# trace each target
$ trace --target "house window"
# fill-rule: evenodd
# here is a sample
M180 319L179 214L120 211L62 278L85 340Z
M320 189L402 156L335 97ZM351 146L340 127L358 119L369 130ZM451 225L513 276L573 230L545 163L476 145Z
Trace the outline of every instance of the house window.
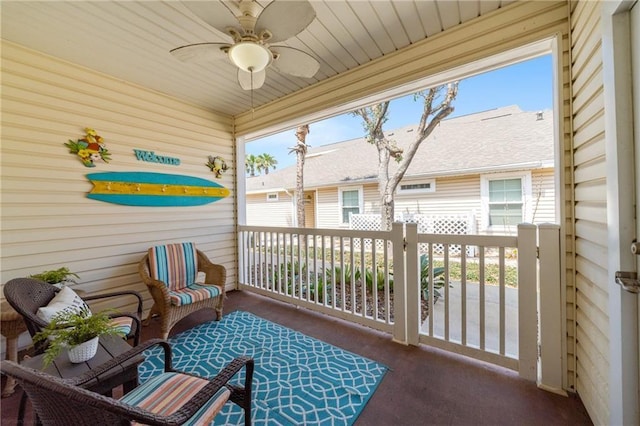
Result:
M428 180L426 181L422 181L406 183L401 183L397 191L398 195L405 195L435 192L435 180Z
M522 182L520 178L511 178L513 179L495 180L489 180L489 226L500 225L506 226L511 225L517 225L523 221L523 199Z
M269 202L273 202L278 201L279 197L277 192L275 193L267 193L267 201Z
M362 188L341 188L339 191L339 197L341 216L341 224L348 224L350 214L359 214L363 210L362 205Z
M531 176L529 172L515 174L511 173L507 174L494 174L482 176L481 183L483 218L483 224L485 229L492 230L501 230L512 229L521 223L531 221L530 205L531 195Z

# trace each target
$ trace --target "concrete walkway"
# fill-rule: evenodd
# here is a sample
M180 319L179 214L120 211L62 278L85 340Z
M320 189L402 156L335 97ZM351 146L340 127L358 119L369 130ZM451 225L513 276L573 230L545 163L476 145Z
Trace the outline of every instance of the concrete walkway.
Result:
M499 287L494 285L485 285L485 348L490 351L499 353L499 320L500 316L499 305ZM507 355L517 358L518 350L518 293L517 288L505 287L505 350ZM478 283L466 283L466 290L466 337L468 346L480 347L479 287ZM460 344L462 335L461 298L461 282L452 282L449 291L448 302L449 310L449 340ZM444 329L445 307L447 300L441 298L434 304L434 337L444 339ZM423 332L428 330L428 319L422 325ZM444 295L444 287L440 292Z

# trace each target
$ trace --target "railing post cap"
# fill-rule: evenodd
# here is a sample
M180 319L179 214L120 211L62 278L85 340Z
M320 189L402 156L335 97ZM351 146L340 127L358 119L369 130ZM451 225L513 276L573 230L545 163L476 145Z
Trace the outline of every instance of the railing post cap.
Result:
M543 224L539 224L538 227L540 229L559 229L560 227L560 225L551 223L541 223Z
M535 229L536 227L536 225L529 223L521 223L517 225L518 227L518 229Z

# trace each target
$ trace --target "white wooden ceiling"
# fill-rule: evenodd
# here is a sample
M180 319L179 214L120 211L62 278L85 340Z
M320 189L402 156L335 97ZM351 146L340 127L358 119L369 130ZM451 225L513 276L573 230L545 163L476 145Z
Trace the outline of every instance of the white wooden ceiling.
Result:
M198 18L181 1L56 1L42 2L1 0L2 38L77 64L85 66L219 112L234 115L251 109L251 93L240 88L236 81L235 67L227 60L196 64L183 63L169 54L170 49L187 44L202 42L224 42L221 34ZM515 0L355 0L311 0L318 16L309 27L283 44L303 50L320 60L320 69L314 78L308 79L293 77L268 69L265 85L253 93L253 103L256 107L348 70L502 7ZM260 0L263 7L270 1Z

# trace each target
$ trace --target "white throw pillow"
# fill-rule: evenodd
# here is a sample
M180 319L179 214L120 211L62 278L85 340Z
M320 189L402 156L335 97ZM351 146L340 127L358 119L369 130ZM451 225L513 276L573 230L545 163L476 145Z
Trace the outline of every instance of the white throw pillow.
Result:
M63 311L68 310L78 311L85 309L90 312L88 305L70 288L65 286L60 290L47 306L39 308L36 315L40 318L49 323L55 315Z

